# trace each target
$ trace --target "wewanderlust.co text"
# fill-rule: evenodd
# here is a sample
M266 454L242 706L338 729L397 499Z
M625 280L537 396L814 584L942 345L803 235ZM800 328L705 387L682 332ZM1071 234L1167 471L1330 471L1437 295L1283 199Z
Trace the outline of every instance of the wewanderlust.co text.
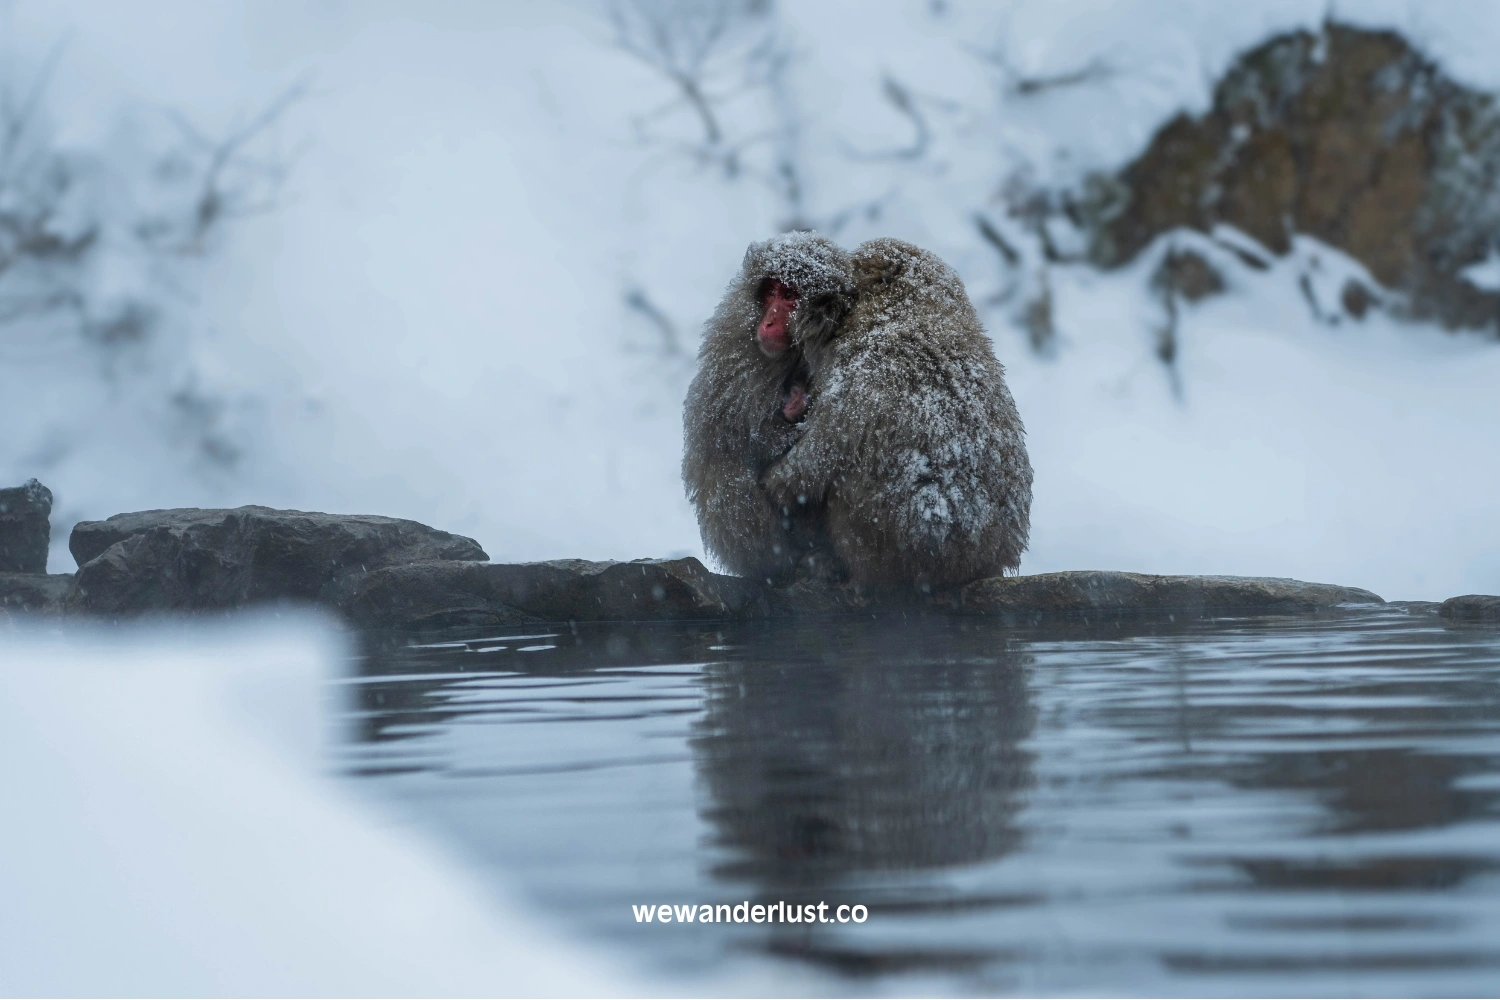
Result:
M827 903L787 904L783 901L772 904L752 904L747 901L739 904L687 904L631 905L636 922L681 923L708 923L712 922L757 923L864 923L868 918L868 908L862 904L851 905L843 904L833 908Z

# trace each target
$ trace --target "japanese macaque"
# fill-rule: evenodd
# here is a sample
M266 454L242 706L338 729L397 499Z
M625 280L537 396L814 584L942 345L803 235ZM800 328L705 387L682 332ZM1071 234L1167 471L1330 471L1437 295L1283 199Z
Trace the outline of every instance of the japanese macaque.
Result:
M781 584L829 551L818 511L773 502L759 484L760 475L795 442L808 408L808 386L799 341L825 341L853 304L854 276L848 253L826 238L811 232L792 232L749 246L739 273L707 325L699 354L699 369L689 389L684 410L685 449L682 473L689 501L694 505L705 549L731 573Z
M761 482L772 499L788 510L823 511L832 547L857 587L931 590L1016 570L1028 541L1032 472L1024 443L1024 429L997 358L957 274L933 254L895 239L876 239L855 250L856 302L841 323L792 328L792 344L801 350L810 375L810 402L795 444L764 473Z
M807 389L805 383L805 372L799 371L795 373L792 382L783 396L782 407L783 416L789 423L799 423L804 418L808 403Z

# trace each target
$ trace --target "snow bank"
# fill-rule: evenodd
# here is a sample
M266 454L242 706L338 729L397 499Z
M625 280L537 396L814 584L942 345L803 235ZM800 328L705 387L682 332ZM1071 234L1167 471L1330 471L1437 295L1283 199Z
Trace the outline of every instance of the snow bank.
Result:
M1084 269L1064 269L1055 276L1065 362L1051 365L1013 348L1010 380L1027 423L1036 480L1031 548L1022 571L1036 572L1090 566L1154 573L1217 573L1280 576L1366 587L1388 599L1419 599L1500 588L1500 532L1494 523L1500 476L1493 439L1500 422L1500 351L1493 342L1395 322L1378 313L1328 326L1312 318L1307 301L1282 293L1305 273L1337 275L1325 287L1336 290L1358 263L1313 240L1299 238L1293 252L1266 271L1229 270L1230 293L1183 309L1179 327L1178 396L1174 398L1168 372L1149 355L1148 329L1161 322L1162 308L1144 290L1158 252L1146 251L1127 274L1102 278Z
M578 995L626 992L631 983L600 958L558 938L517 899L493 899L475 888L476 878L415 830L399 825L326 775L327 679L348 654L332 632L313 622L266 622L179 631L102 632L51 639L0 631L0 797L7 807L0 835L0 992L6 995Z

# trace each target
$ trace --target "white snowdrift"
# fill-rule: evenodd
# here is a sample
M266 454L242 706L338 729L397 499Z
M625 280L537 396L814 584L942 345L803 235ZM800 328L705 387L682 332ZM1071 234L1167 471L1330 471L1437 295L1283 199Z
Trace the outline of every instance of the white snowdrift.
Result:
M493 899L462 866L413 829L400 826L324 774L325 680L348 654L330 631L312 622L266 623L179 631L113 632L51 640L0 632L0 797L0 995L47 995L588 995L628 993L631 981L594 954L560 940L517 899Z

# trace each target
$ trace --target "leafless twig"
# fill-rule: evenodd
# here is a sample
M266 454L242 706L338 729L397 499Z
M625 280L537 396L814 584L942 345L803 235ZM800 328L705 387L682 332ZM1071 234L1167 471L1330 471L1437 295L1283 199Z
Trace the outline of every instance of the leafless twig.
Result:
M24 96L18 99L14 89L7 82L0 90L0 184L10 177L15 161L24 145L43 96L59 63L67 42L66 38L57 43L49 53Z
M681 357L684 353L675 325L663 310L653 302L641 287L632 287L626 292L625 303L628 308L639 314L657 330L661 339L661 350L664 355L671 357Z
M1002 46L988 51L981 51L976 54L1000 72L1006 93L1021 97L1030 97L1050 90L1061 89L1111 78L1117 73L1117 69L1106 59L1097 55L1077 68L1049 74L1026 74L1015 69L1013 61Z
M247 122L220 138L209 137L176 109L166 112L190 147L189 159L198 162L199 182L186 225L167 219L150 220L138 228L141 236L158 249L179 253L202 253L212 232L223 219L244 216L270 207L274 193L284 181L289 167L283 162L261 160L247 154L247 148L289 110L308 95L309 83L304 79L287 88Z
M919 106L918 100L911 90L892 76L886 75L882 81L882 95L895 110L910 122L913 130L913 138L908 145L894 150L875 153L867 153L849 150L849 155L856 159L871 161L882 160L913 161L923 157L930 146L932 132L926 117Z
M1019 265L1021 258L1019 251L1004 236L983 213L975 213L973 217L977 228L982 238L998 251L1008 266L1015 267Z
M723 130L704 90L707 65L722 41L729 22L731 3L725 2L690 4L654 4L636 0L622 0L611 6L609 13L617 46L668 78L700 120L706 145L715 146L723 139Z
M785 50L766 14L769 6L756 0L614 0L609 9L614 45L670 83L673 99L635 121L644 141L658 142L662 140L648 126L672 117L685 108L697 124L698 138L686 144L685 150L700 161L717 165L730 177L739 174L744 147L761 136L733 136L724 119L725 107L732 101L768 86L784 67Z
M66 45L60 41L49 53L36 75L20 92L7 81L0 83L0 325L64 310L78 310L82 297L74 284L74 266L94 246L98 233L97 226L59 223L64 203L74 182L73 169L67 158L51 145L39 110Z

